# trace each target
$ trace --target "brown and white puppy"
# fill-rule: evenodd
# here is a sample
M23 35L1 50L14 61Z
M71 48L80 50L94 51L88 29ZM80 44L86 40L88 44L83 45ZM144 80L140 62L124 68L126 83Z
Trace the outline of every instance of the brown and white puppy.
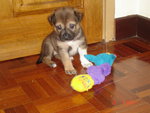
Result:
M80 25L81 19L82 21L83 14L79 12L72 8L67 7L63 7L56 10L55 11L52 15L48 17L49 22L54 26L54 31L46 37L44 41L43 42L41 51L40 56L37 62L37 64L41 63L42 62L46 64L51 67L55 67L57 66L55 62L51 60L53 56L60 59L62 62L63 63L66 74L76 74L76 71L72 64L71 57L77 53L79 53L82 66L87 68L88 67L92 65L92 63L85 59L83 55L87 54L87 49L86 40L82 29Z

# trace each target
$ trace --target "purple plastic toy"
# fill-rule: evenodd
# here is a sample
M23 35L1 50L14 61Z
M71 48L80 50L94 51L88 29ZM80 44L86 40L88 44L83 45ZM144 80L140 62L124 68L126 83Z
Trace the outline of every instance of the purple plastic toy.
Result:
M111 73L111 67L108 63L104 63L106 64L103 64L99 66L91 66L87 69L87 73L91 76L94 81L94 85L102 83L105 79L105 77Z

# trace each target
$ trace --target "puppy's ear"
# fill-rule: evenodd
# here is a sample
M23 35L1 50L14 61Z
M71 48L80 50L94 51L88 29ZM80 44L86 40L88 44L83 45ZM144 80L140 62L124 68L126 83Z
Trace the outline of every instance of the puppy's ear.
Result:
M83 13L80 12L76 10L74 10L74 13L77 18L77 21L80 22L81 22L81 21L83 17Z
M56 21L55 13L54 13L48 17L48 20L51 25L55 25Z

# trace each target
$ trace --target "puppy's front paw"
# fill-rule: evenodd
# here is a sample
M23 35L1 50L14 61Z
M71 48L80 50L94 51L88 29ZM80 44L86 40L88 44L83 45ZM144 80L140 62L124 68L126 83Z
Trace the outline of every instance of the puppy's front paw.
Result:
M87 68L93 65L91 62L87 61L85 62L83 62L81 63L84 68Z
M65 73L70 75L74 75L78 73L77 72L75 69L65 69Z

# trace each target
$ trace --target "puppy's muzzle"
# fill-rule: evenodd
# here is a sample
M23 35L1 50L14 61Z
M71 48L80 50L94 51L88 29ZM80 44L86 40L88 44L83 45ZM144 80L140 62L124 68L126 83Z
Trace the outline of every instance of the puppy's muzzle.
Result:
M63 41L73 40L73 36L70 34L66 32L64 32L63 34L62 32L61 39Z

